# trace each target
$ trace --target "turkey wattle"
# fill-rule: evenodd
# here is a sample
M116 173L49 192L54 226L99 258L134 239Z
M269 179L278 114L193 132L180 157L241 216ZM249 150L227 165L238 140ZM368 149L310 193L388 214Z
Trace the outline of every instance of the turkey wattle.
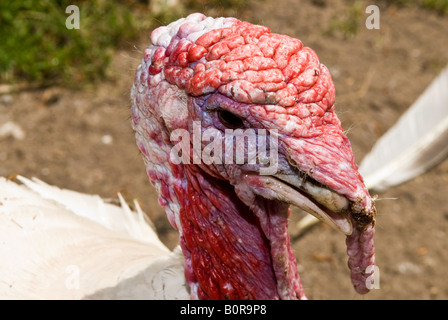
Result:
M328 69L320 63L314 51L302 45L301 41L288 36L271 33L267 27L255 25L232 18L214 18L194 14L153 31L151 36L152 44L144 52L144 58L137 70L131 95L133 127L136 132L137 144L143 155L148 176L159 192L159 203L165 208L170 222L180 232L180 243L185 259L185 275L193 299L286 299L305 298L287 232L289 204L298 206L345 233L352 281L357 292L366 294L374 263L374 244L375 206L358 171L349 142L334 111L335 91ZM261 174L271 163L260 161L230 161L239 150L257 150L266 131L271 137L275 132L277 154L274 174ZM208 129L214 133L213 143L218 141L222 161L192 161L210 148L211 140L203 139L196 143L195 134L205 135ZM238 129L255 131L256 140L246 139L241 147L235 144ZM179 140L188 141L182 152L182 161L174 156ZM179 139L179 132L187 133Z

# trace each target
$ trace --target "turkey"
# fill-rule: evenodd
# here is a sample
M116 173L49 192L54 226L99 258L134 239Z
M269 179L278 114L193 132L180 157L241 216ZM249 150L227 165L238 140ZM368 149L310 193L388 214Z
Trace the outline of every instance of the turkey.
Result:
M141 214L134 216L123 201L118 214L105 214L107 204L98 198L91 198L20 177L25 186L20 186L11 181L0 180L0 255L7 258L0 263L0 296L11 298L86 298L271 299L306 299L287 231L290 205L297 206L345 234L352 283L358 293L367 294L374 268L374 231L376 208L356 165L349 141L334 111L335 89L328 70L319 60L315 52L296 39L270 32L269 28L230 18L213 18L196 13L153 31L151 35L152 44L146 50L136 73L131 93L132 126L146 166L147 175L159 193L159 203L165 209L171 225L179 231L179 248L171 252L160 242Z

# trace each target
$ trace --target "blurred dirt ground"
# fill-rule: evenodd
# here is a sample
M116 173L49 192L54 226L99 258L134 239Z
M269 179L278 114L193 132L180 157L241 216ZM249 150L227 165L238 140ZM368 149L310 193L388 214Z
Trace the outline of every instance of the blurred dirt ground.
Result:
M417 98L448 62L448 18L432 11L410 7L399 7L380 2L380 30L369 30L361 23L352 35L348 21L352 14L368 18L364 8L370 3L353 1L297 0L252 0L248 7L234 13L238 18L270 27L273 32L285 34L301 39L303 43L316 51L322 63L330 68L336 88L336 110L351 141L358 163L379 138ZM95 193L107 198L114 198L119 190L130 198L137 197L155 223L161 238L170 248L174 247L177 241L177 234L168 223L164 212L158 205L156 195L146 176L143 163L136 146L130 125L129 94L133 79L133 74L149 41L149 31L139 43L130 44L128 50L118 52L114 60L115 79L80 91L75 91L59 88L40 89L0 95L0 126L9 122L9 135L4 132L0 135L0 177L18 173L29 177L35 176L49 183L87 193ZM314 299L448 299L448 261L448 160L444 160L430 171L413 180L383 192L370 192L378 195L376 239L377 264L380 272L380 287L363 296L356 294L350 283L344 236L321 224L297 238L296 223L300 216L295 210L292 214L290 225L293 247L298 258L299 272L308 297Z

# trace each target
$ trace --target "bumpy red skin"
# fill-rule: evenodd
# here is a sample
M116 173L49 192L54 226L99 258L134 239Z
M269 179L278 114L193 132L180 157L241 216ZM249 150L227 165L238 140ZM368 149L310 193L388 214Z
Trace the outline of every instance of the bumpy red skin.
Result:
M334 112L335 89L327 68L319 62L318 57L312 49L303 46L300 40L283 35L274 34L266 27L254 25L246 22L236 22L232 28L216 29L202 35L194 44L183 38L173 40L167 48L159 47L156 51L149 73L156 74L163 69L166 80L184 90L190 95L195 96L218 92L238 102L252 105L248 109L248 117L263 124L266 129L277 129L285 136L284 143L288 144L291 152L291 158L299 164L302 171L313 171L313 177L330 188L347 196L353 201L362 201L365 208L370 206L367 192L354 160L349 140L344 134L339 120Z
M228 185L220 182L219 178L229 180L234 186L244 172L228 173L234 169L225 168L226 176L216 167L176 165L169 161L170 131L177 128L191 129L187 117L173 117L179 103L176 97L180 89L187 94L188 116L202 121L201 108L212 103L241 116L250 127L279 130L280 136L280 151L287 163L283 169L292 164L301 171L350 200L355 230L347 239L350 267L355 288L360 293L367 293L365 268L375 263L373 244L375 207L357 170L350 144L334 111L335 89L327 68L320 63L314 51L302 45L301 41L290 37L271 33L268 28L233 19L230 27L215 29L205 33L193 42L187 37L198 29L195 23L184 23L167 44L150 48L137 72L132 94L133 102L133 124L137 134L137 143L145 158L148 175L158 188L160 195L159 201L167 210L170 221L181 233L181 244L186 260L186 279L193 289L192 298L230 299L303 298L304 294L297 274L295 258L290 248L287 233L287 208L279 203L264 203L262 199L256 200L261 212L269 212L267 220L259 222ZM283 239L284 244L270 250L258 249L267 246L266 234L259 232L267 226L279 234L268 241ZM284 275L272 273L271 265L284 264ZM180 205L179 215L171 214L173 202ZM280 278L290 284L283 286L276 285ZM157 36L160 30L154 30L153 37ZM287 286L283 293L277 288ZM257 212L257 208L250 207L251 211ZM271 227L280 220L279 225Z

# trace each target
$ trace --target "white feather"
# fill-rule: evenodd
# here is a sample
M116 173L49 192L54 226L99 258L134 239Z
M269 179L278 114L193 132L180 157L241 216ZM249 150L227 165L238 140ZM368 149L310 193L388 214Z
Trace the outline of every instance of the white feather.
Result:
M171 252L160 242L150 225L145 222L141 210L137 213L132 212L120 195L121 207L107 203L97 196L91 196L50 186L36 179L32 181L22 177L17 178L26 185L20 185L0 177L0 284L0 299L95 299L99 298L112 299L188 299L189 295L183 272L183 257L179 249Z
M377 142L370 152L361 162L359 170L363 176L368 188L380 190L403 182L417 176L443 159L448 154L448 67L446 67L409 109L402 115L395 125L388 130Z
M70 190L64 189L49 185L35 177L31 180L21 176L17 176L17 179L25 185L31 190L37 193L44 199L52 200L79 216L87 218L104 226L122 236L143 242L155 245L163 251L170 251L159 239L152 226L144 218L144 215L137 201L133 201L136 207L137 213L133 213L119 192L118 195L121 207L107 202L97 195L93 195L85 194Z

